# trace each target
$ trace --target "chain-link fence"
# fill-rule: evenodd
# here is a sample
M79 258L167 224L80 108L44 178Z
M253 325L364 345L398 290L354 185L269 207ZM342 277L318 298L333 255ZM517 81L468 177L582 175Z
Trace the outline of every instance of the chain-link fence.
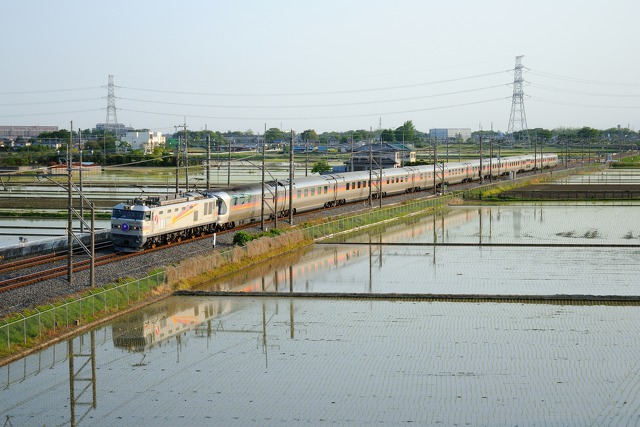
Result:
M19 313L4 321L4 324L0 325L0 356L4 353L11 351L13 346L23 346L41 339L45 338L49 335L73 326L90 322L96 319L99 315L126 307L133 302L141 301L156 287L166 282L166 271L159 271L151 275L137 280L119 284L114 284L99 288L92 289L85 295L72 299L67 299L51 304L47 307L39 307L25 313Z

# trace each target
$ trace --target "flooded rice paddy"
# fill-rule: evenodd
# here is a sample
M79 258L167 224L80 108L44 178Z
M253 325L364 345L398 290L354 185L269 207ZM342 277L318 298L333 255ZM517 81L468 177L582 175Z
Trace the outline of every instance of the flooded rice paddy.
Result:
M382 228L342 237L270 261L232 277L204 285L202 289L278 292L274 297L175 297L125 316L101 328L0 368L0 417L16 425L87 425L249 425L311 424L532 425L637 425L640 412L640 365L636 354L640 353L640 307L631 304L513 303L329 298L301 299L287 297L288 292L429 294L433 293L543 295L640 295L640 221L636 206L556 205L456 207L441 215L417 217Z

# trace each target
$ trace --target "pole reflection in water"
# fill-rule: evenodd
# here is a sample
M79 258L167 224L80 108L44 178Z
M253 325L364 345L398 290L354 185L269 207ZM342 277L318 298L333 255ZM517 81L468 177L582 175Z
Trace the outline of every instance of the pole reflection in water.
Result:
M77 353L74 350L74 338L68 340L69 383L70 421L71 426L76 426L87 416L92 409L96 409L97 405L96 378L95 334L93 330L89 332L90 338L90 346L88 354L83 349L84 334L79 337L80 347ZM79 413L76 411L77 407L86 407L85 411ZM76 358L79 363L76 368ZM90 390L92 395L87 396Z

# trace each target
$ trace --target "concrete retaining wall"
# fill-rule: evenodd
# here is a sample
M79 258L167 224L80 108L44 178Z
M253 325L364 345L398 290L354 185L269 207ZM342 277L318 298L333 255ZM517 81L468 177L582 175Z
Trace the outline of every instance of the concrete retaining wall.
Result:
M67 250L67 236L59 237L30 242L22 243L16 245L0 248L0 260L7 260L39 253L47 253L58 252ZM110 230L100 230L95 232L95 244L110 241ZM88 247L91 242L91 235L86 233L79 239Z

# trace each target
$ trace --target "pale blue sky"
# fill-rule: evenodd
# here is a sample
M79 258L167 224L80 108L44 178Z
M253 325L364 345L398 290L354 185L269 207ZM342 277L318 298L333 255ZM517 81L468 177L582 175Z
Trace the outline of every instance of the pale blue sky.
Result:
M185 120L190 129L263 131L264 127L322 131L397 127L409 119L422 131L435 127L491 128L506 131L510 113L515 56L524 55L525 106L529 128L630 126L637 131L640 126L640 58L637 48L640 37L640 4L637 0L435 1L430 0L202 1L53 1L5 0L1 2L0 125L51 125L89 128L106 119L107 75L114 75L118 122L168 132Z

